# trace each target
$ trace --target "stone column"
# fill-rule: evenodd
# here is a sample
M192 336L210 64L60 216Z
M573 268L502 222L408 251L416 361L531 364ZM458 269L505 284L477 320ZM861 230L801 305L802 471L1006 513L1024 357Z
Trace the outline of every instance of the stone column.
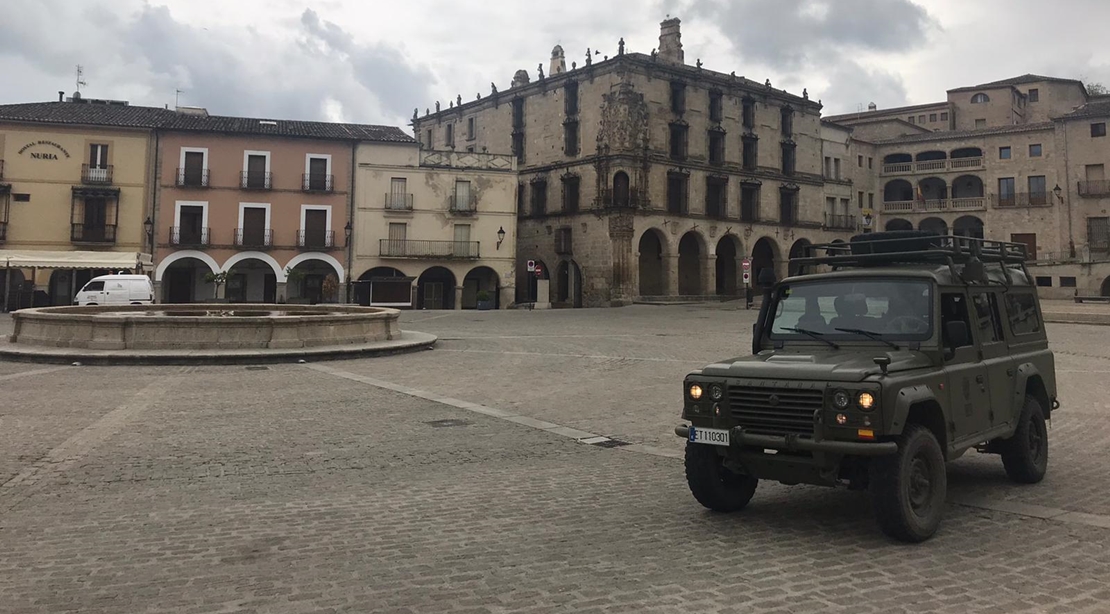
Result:
M153 303L162 303L162 281L154 281L153 284L154 299ZM74 293L71 291L71 297Z
M287 282L278 282L276 285L275 298L276 302L280 304L282 303L286 303L288 299L287 292Z
M664 296L677 296L679 292L679 258L677 254L663 255L663 265L664 285L663 292Z
M703 260L702 275L701 294L707 296L715 295L717 282L716 277L716 266L717 254L708 254Z
M612 248L612 282L610 300L611 306L624 306L632 303L634 286L632 282L637 268L632 246L633 228L633 217L628 214L618 214L609 217L609 233Z
M454 303L454 310L461 310L462 308L463 286L456 286L454 290L455 294Z

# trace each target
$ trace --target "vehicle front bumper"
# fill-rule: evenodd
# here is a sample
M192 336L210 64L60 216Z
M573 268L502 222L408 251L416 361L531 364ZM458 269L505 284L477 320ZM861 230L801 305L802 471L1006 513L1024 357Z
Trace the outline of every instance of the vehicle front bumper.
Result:
M895 454L898 450L897 443L891 441L879 442L857 442L826 440L819 441L807 438L758 435L744 432L741 427L729 428L730 444L734 446L749 446L767 449L820 452L858 456L881 456ZM680 425L675 428L675 435L689 440L689 425Z

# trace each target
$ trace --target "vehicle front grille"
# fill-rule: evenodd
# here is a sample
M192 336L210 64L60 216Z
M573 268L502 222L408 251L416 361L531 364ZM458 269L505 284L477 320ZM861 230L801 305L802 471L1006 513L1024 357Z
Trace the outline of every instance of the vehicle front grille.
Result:
M737 425L752 434L783 436L789 434L812 435L814 430L814 414L822 408L824 395L823 389L792 388L734 385L729 387L728 396L730 412Z

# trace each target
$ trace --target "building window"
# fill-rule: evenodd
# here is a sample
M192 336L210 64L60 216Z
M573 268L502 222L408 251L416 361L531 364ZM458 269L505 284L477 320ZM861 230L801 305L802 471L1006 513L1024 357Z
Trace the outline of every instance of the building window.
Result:
M472 195L471 182L466 180L456 180L453 200L451 210L455 212L466 213L474 212L476 209L476 198Z
M241 178L240 187L248 189L271 189L270 163L270 156L269 152L256 151L246 151L244 154L244 168Z
M827 155L824 159L824 174L826 178L832 178L832 158Z
M1030 176L1028 180L1029 204L1035 206L1042 206L1047 204L1046 176Z
M721 122L723 118L722 101L722 93L720 92L711 91L709 94L709 118L711 122Z
M720 165L724 163L725 141L725 133L715 130L708 130L709 164Z
M742 123L744 128L751 130L755 128L755 101L750 99L744 99L742 103Z
M564 86L564 100L565 114L569 116L574 116L578 114L579 110L579 104L578 83L575 81L568 81Z
M517 196L516 200L517 204L517 211L518 217L525 217L527 214L527 209L525 205L525 185L522 183L518 183L517 190Z
M723 219L727 217L727 178L707 177L706 190L705 213L707 217L719 219Z
M1011 159L1011 147L1007 146L999 147L999 158L1004 160Z
M1104 252L1110 251L1110 218L1106 217L1087 217L1088 231L1088 243L1089 249L1093 251Z
M1106 137L1106 125L1103 121L1098 123L1092 123L1090 126L1090 132L1092 137Z
M1029 157L1042 157L1042 144L1029 144Z
M476 137L476 118L470 117L467 121L467 140L474 140Z
M857 196L858 203L858 207L862 209L864 205L864 201L865 193L864 191L858 191Z
M975 119L974 124L975 129L981 129L986 127L986 119Z
M681 82L671 82L670 87L670 95L671 109L673 113L680 114L684 113L686 109L685 99L686 85Z
M426 132L426 138L425 143L428 149L433 148L433 132L430 128Z
M523 162L525 158L525 148L524 133L514 133L512 136L512 145L513 153L516 157L518 162Z
M334 188L330 154L307 154L305 168L306 172L304 178L303 185L303 189L307 191L314 191L331 192Z
M1028 92L1028 102L1033 103L1039 101L1039 89L1035 88L1031 88Z
M1052 287L1052 277L1048 276L1036 276L1036 285L1039 287Z
M1064 288L1074 288L1077 286L1077 282L1076 277L1066 276L1061 276L1059 282L1059 287Z
M782 109L781 114L781 132L783 136L788 137L792 136L794 131L793 128L794 113L793 109L787 107Z
M576 156L579 152L578 136L579 132L579 123L576 121L569 121L564 124L564 151L567 156Z
M758 187L746 185L741 185L741 208L740 217L742 221L749 222L753 222L758 220L759 210L759 192Z
M916 124L916 118L913 116L909 116L908 118L908 122L912 124Z
M1035 233L1012 233L1009 240L1014 243L1019 243L1025 246L1025 251L1027 260L1037 260L1037 242Z
M938 121L937 120L937 114L932 112L929 116L929 121L930 123Z
M687 158L688 126L681 124L670 124L670 158L676 160L683 160Z
M784 225L794 225L797 220L797 191L784 189L780 191L780 222Z
M408 210L412 208L412 201L411 196L407 190L407 178L391 178L391 187L390 192L387 196L386 208L396 210Z
M998 190L999 206L1013 206L1015 203L1015 179L1011 177L1012 178L1000 178L998 181Z
M572 254L572 230L569 226L556 229L555 234L555 252L558 254Z
M841 172L841 159L835 157L833 161L834 165L834 178L838 181L842 179Z
M531 182L531 209L532 215L541 216L546 214L547 194L547 180L535 180Z
M794 175L796 166L795 151L795 143L782 143L782 173L785 175L790 176Z
M980 104L989 102L989 98L987 94L983 93L979 93L974 95L971 99L971 104Z
M575 213L579 211L580 199L580 178L576 176L569 176L562 179L563 191L563 211L566 213Z
M875 194L873 193L868 193L868 208L872 210L874 209L874 204Z
M13 193L12 198L13 202L31 202L31 195L28 193Z
M688 176L683 173L669 172L667 178L667 210L669 214L682 215L688 213Z
M918 123L923 125L926 121L926 115L922 114L918 116Z
M742 166L744 170L753 171L757 169L758 161L758 140L756 137L746 136L742 138L743 149L742 147Z
M512 102L512 127L514 131L523 131L524 127L524 108L525 98L515 98Z
M863 163L864 157L861 155L858 156L857 165L860 169L861 168L863 167Z
M454 147L454 126L451 122L445 125L445 143L447 147Z
M943 121L948 121L950 115L946 112L942 112L940 115L940 120Z
M868 169L872 169L873 167L873 158L868 156L867 161L867 165Z

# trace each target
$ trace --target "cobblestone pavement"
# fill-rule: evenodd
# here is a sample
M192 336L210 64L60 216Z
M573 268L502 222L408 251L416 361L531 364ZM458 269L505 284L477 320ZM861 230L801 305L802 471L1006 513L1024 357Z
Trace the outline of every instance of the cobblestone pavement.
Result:
M849 492L762 483L751 506L740 515L714 515L699 507L686 490L674 435L682 374L708 361L745 352L752 315L728 305L636 307L614 310L405 313L405 328L441 335L437 349L410 355L309 365L242 367L52 367L0 364L0 612L677 612L1110 612L1110 525L1098 526L1110 513L1110 431L1107 427L1108 328L1050 324L1064 406L1053 422L1051 473L1041 485L1020 487L1007 482L996 457L970 455L949 465L953 502L938 537L917 547L893 543L877 532L866 496ZM611 449L577 442L557 424L633 443Z

